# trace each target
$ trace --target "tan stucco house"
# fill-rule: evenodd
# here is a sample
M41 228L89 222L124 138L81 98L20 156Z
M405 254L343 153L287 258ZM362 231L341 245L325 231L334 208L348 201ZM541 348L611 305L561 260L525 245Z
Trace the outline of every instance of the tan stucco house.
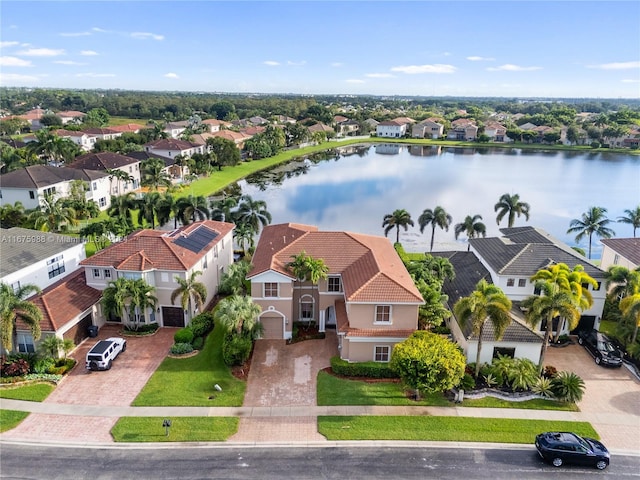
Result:
M321 232L314 226L289 223L267 226L262 233L252 260L252 269L247 277L251 283L252 300L263 308L260 317L265 329L264 337L271 339L291 339L294 322L316 322L321 332L331 327L337 330L341 358L350 361L389 361L393 346L407 338L418 326L418 308L424 301L394 248L387 238L346 232ZM316 259L322 259L329 269L328 278L315 285L297 280L285 265L302 252Z

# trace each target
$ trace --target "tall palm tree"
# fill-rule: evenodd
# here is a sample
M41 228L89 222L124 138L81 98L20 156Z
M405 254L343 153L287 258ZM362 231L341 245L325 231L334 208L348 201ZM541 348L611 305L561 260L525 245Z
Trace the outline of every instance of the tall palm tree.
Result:
M625 216L618 217L617 222L622 223L628 224L632 225L633 229L633 237L636 238L636 231L640 226L640 205L639 205L633 209L624 210Z
M150 158L145 160L141 164L141 185L149 188L154 191L159 189L159 187L169 187L171 184L171 180L169 174L164 170L166 167L164 160L157 158Z
M464 221L455 225L454 228L454 232L456 240L457 240L461 233L465 233L469 239L476 238L481 236L486 238L486 228L485 224L481 222L482 216L477 214L473 216L467 215ZM467 249L470 250L470 244Z
M129 321L133 328L137 329L140 323L144 323L146 317L145 312L151 309L155 309L159 300L153 294L155 291L155 287L149 285L142 279L136 279L134 280L128 280L128 292L129 296L128 313Z
M7 204L0 207L0 225L4 228L10 228L22 225L25 221L27 217L25 208L21 202L18 201L13 204Z
M202 275L202 271L194 271L185 279L181 278L177 276L173 277L179 286L171 293L171 299L172 305L175 304L175 300L179 297L181 298L181 306L183 310L188 311L189 319L192 319L193 313L192 303L200 310L202 309L207 297L207 293L206 286L202 283L197 281L196 278L198 275Z
M209 218L209 212L207 199L203 196L188 195L187 197L179 198L176 203L177 216L183 225L187 225L198 220L204 220Z
M55 164L59 164L74 158L78 152L78 148L70 139L61 137L47 129L43 129L36 132L36 142L30 142L27 146L31 152L44 157L49 161Z
M248 245L249 249L253 249L255 245L254 234L253 228L248 225L249 224L241 223L237 224L233 231L233 236L237 244L245 253Z
M601 238L610 238L616 233L607 226L611 221L606 216L607 209L602 207L590 207L588 211L582 214L581 219L573 219L570 223L570 227L566 233L578 233L575 239L578 242L587 235L589 240L588 257L591 260L592 244L592 238L593 234Z
M640 328L640 284L635 283L632 292L621 300L619 305L622 316L629 319L633 322L634 328L630 343L631 346L636 342L639 326Z
M326 280L329 270L323 259L315 259L302 251L300 254L292 256L293 260L286 264L286 268L290 270L298 280L302 282L307 281L311 281L312 284L317 284L321 278Z
M403 209L396 209L393 213L385 215L383 219L382 227L384 228L384 232L385 236L388 236L388 233L395 228L396 230L396 243L400 243L399 240L400 226L406 231L408 230L408 226L414 226L414 222L411 218L409 212Z
M270 224L272 220L272 216L268 210L266 202L262 200L253 200L251 196L247 195L241 195L236 215L236 223L241 223L248 224L253 230L255 234L259 233L261 228Z
M112 316L124 319L125 317L126 307L130 296L129 287L130 280L123 277L120 277L115 280L108 283L107 287L103 291L101 301L102 308L106 317Z
M433 251L435 228L438 227L447 231L453 220L452 216L445 211L441 206L436 206L433 210L429 209L425 209L418 219L418 223L420 227L420 232L423 233L427 225L431 225L431 232L430 251Z
M143 220L152 225L152 229L155 229L156 221L156 217L161 197L158 192L150 192L145 194L140 198L136 200L136 205L138 208L138 222L141 226L143 224Z
M622 298L633 293L635 287L640 288L640 267L634 270L631 270L623 266L617 265L610 266L605 274L606 283L606 287L611 297L622 299Z
M507 215L509 228L513 227L515 220L515 216L520 217L522 214L528 222L529 219L530 207L529 203L521 202L518 194L511 195L505 192L494 206L494 211L499 212L496 218L498 226L499 225L504 216Z
M481 365L480 360L484 327L487 321L491 321L495 334L495 339L500 340L511 322L510 311L512 303L500 288L483 279L478 282L474 291L468 296L459 299L454 306L455 315L461 321L462 325L470 325L474 335L478 335L478 342L476 358L475 376L478 377Z
M156 214L159 224L163 225L169 222L173 215L174 221L174 229L177 228L178 215L178 205L177 200L170 192L166 192L161 196L156 209Z
M136 202L134 194L131 191L123 195L111 196L111 204L107 211L108 215L112 218L117 218L122 220L127 225L133 228L133 221L132 212L136 207Z
M60 231L68 227L69 225L74 226L78 224L77 215L76 211L72 208L65 205L64 199L55 197L55 194L47 193L41 200L40 207L29 215L28 219L33 222L36 229L44 231L55 232Z
M118 194L123 192L122 183L126 184L134 182L134 178L125 171L118 169L107 169L105 172L108 174L110 183L110 189L112 194ZM114 191L113 186L113 179L117 180L117 187Z
M238 205L238 199L233 196L225 196L221 199L211 201L211 219L220 221L229 222L233 222L234 218L234 213L232 209L236 208Z
M42 319L42 313L38 307L30 301L26 300L32 295L41 291L36 285L28 284L21 286L15 290L9 285L5 283L0 283L0 338L2 346L8 352L14 350L16 336L16 322L18 318L29 327L34 340L38 340L41 336L40 323Z

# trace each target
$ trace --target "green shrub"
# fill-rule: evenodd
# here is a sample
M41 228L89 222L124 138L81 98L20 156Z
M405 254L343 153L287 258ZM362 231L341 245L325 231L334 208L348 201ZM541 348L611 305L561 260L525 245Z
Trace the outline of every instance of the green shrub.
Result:
M200 336L193 339L192 345L194 350L201 350L204 344L204 338Z
M460 382L458 386L459 388L464 390L467 391L472 390L475 388L476 384L474 377L468 373L465 373Z
M552 389L555 397L560 401L576 403L582 399L585 389L585 384L581 377L572 372L564 371L560 371L551 381Z
M445 325L439 325L431 328L430 331L437 334L446 335L451 334L451 331L449 327Z
M229 334L224 337L222 350L224 363L228 366L243 365L250 355L253 342L250 337Z
M205 312L198 315L192 319L189 326L193 332L194 337L203 337L207 334L212 330L214 325L213 314L210 312Z
M390 367L388 363L374 362L360 362L350 363L341 359L337 356L331 357L331 367L333 372L338 375L358 377L379 378L398 378L398 376Z
M194 336L194 332L188 327L178 330L174 335L174 341L176 344L185 343L191 344L193 340Z
M134 335L144 335L152 333L158 330L159 326L155 324L142 324L137 327L137 330L134 330L127 325L125 325L124 330L127 334Z
M55 366L54 360L50 357L39 357L32 365L31 371L36 374L40 374L45 373L51 368Z
M29 374L24 377L25 380L39 380L51 382L56 384L64 377L61 375L49 374L43 373L39 373L41 374Z
M524 358L519 358L514 360L513 364L507 373L508 379L511 386L514 390L529 390L537 381L539 377L538 368L531 360Z
M547 398L553 398L554 396L553 387L551 378L548 378L543 376L543 377L538 378L537 382L530 388L535 393Z
M191 353L194 349L191 343L176 343L171 347L170 352L171 354L178 355L189 353Z

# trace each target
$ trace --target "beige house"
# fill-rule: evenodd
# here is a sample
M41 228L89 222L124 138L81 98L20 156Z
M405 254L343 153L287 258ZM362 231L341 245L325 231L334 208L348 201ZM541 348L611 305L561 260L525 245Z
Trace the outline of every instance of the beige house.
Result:
M478 128L472 119L460 118L452 122L450 130L447 133L447 139L451 140L472 141L476 140L478 132Z
M614 238L610 239L602 239L603 249L600 267L605 271L612 266L621 266L632 270L640 267L640 238Z
M412 126L411 135L414 138L419 138L436 139L440 138L443 134L444 130L444 125L440 123L434 119L426 119Z
M267 226L262 233L252 260L252 269L247 277L251 282L251 295L254 302L261 306L260 320L265 328L264 338L273 339L291 339L294 322L315 322L321 332L329 328L337 330L341 358L350 361L389 361L393 346L407 338L418 327L418 308L424 301L394 248L387 238L346 232L321 232L314 226L289 223ZM302 252L316 259L322 259L329 269L328 278L315 285L310 282L297 280L285 265Z

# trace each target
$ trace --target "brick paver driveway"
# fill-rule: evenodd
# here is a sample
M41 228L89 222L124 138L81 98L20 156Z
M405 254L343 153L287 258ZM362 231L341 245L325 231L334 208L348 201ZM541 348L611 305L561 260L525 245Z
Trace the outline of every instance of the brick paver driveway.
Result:
M255 345L243 406L261 407L282 406L302 407L316 405L316 383L318 371L330 366L330 358L338 354L336 332L328 329L325 340L309 340L289 345L283 340L258 340ZM325 440L317 431L316 416L293 417L240 418L239 432L231 438L230 441L266 441L277 442Z
M162 328L154 336L136 337L126 337L128 347L114 362L111 370L95 372L85 370L85 358L88 351L97 341L112 336L118 336L119 326L107 325L101 329L97 338L88 338L70 355L79 362L72 372L62 381L45 401L51 403L81 405L128 406L135 398L164 358L173 342L174 329ZM118 419L109 417L46 415L33 413L14 430L5 433L2 437L18 439L25 438L62 441L112 441L110 430Z
M593 358L582 346L576 344L561 348L548 348L545 364L554 366L559 370L567 370L575 372L585 381L586 389L583 399L578 404L580 411L586 415L600 435L604 443L610 448L640 451L640 382L625 367L619 368L608 368L596 365Z

